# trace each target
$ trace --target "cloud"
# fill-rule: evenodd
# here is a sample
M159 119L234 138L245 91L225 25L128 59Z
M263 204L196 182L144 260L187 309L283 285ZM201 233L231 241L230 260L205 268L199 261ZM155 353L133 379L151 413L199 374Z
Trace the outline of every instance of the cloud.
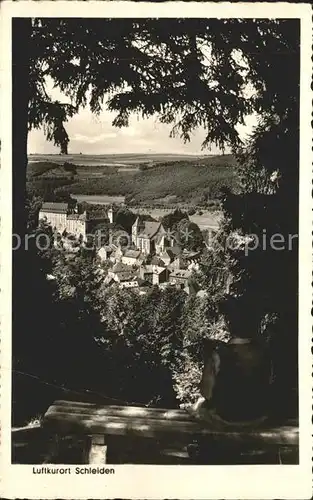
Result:
M133 126L129 125L128 127L124 127L118 130L121 136L132 137L140 136L141 130Z
M86 108L68 121L66 128L70 139L69 148L69 153L103 154L110 153L154 153L199 154L208 153L215 154L221 152L214 146L209 150L202 151L201 146L205 136L205 131L201 128L194 131L189 143L184 144L180 137L169 138L172 126L159 123L154 116L144 120L134 115L130 120L129 126L121 128L113 127L112 124L115 114L107 111L102 112L98 117L94 115ZM42 130L30 131L28 138L28 153L58 153L59 149L46 140ZM245 126L238 126L238 131L243 138L249 134L256 122L256 118L252 116L247 118Z
M116 135L118 134L111 132L107 133L104 133L99 135L89 136L84 135L80 134L75 134L71 137L71 141L74 141L82 143L93 144L104 141L110 139L114 139L118 136Z

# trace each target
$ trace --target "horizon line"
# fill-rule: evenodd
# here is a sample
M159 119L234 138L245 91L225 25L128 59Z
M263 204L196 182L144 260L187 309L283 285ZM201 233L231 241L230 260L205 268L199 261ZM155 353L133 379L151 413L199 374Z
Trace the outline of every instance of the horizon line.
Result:
M152 156L206 156L224 156L232 153L222 153L222 152L206 154L196 153L151 153L147 152L143 153L130 152L126 153L125 152L121 153L116 152L114 153L66 153L68 154L60 153L37 153L31 152L26 154L28 156L65 156L63 157L72 156L101 156L118 155L123 156L132 155L143 156L147 155Z

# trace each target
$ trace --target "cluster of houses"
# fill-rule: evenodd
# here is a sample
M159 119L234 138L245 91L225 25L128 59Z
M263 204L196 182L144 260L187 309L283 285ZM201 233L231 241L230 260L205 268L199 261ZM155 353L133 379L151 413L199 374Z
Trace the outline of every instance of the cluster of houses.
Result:
M117 284L122 288L138 288L140 293L144 293L153 286L163 288L169 285L190 292L192 286L191 277L193 269L197 269L201 253L184 250L175 243L175 237L166 231L160 221L148 220L139 215L132 226L131 241L131 247L122 248L113 244L105 245L98 250L98 256L101 262L109 263L109 269L105 281L106 285Z
M175 237L163 227L162 223L151 218L138 215L132 227L128 246L123 246L112 243L101 246L97 251L99 265L106 268L107 272L104 278L104 285L109 286L115 285L124 288L130 288L137 289L141 295L154 286L161 288L172 286L190 293L194 285L191 280L192 272L198 268L201 252L189 251L183 249L176 244ZM71 235L73 240L80 238L84 241L94 226L102 220L93 218L85 212L81 215L74 209L70 209L66 203L44 203L39 214L39 219L44 220L61 234L65 231ZM110 207L104 220L112 226L114 222L114 211Z
M192 270L197 268L200 255L198 252L191 252L183 251L173 246L171 249L166 249L160 256L154 255L147 258L138 250L128 249L124 250L120 248L109 252L109 257L105 258L108 254L104 254L102 248L98 251L98 255L101 261L105 261L110 263L109 268L105 282L106 285L118 284L121 288L138 288L140 293L145 293L150 288L155 285L161 288L171 285L184 290L189 294L192 283L190 279L192 274Z

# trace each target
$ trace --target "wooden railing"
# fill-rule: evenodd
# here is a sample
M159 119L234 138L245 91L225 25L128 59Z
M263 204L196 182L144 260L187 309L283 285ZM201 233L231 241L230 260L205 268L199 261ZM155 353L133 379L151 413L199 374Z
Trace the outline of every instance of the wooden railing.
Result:
M169 410L153 408L128 407L109 405L105 406L97 404L62 400L54 403L45 414L42 427L12 430L13 449L13 460L22 463L67 463L143 463L173 464L218 463L230 464L243 463L298 463L298 427L294 420L281 425L266 424L256 427L235 428L237 426L218 429L203 425L195 421L183 410ZM23 442L26 447L23 454ZM26 443L28 438L28 455Z

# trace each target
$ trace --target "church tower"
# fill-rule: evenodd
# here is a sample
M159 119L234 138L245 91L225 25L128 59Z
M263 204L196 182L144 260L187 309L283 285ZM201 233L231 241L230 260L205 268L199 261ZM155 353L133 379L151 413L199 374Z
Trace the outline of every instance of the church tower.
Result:
M113 224L114 214L112 207L110 207L107 214L108 216L108 217L110 224Z
M137 248L137 239L138 233L139 217L137 217L133 225L132 226L132 242Z

